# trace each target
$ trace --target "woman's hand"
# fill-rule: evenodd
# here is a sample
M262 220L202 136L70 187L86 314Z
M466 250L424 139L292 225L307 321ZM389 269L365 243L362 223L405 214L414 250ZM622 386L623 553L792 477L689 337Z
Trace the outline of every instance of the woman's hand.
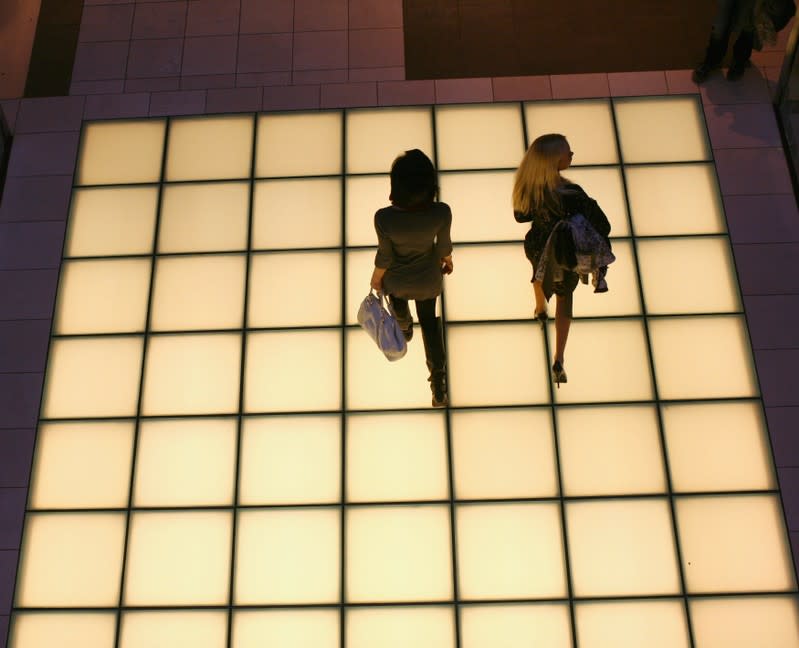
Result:
M453 262L452 257L451 255L441 258L441 268L442 274L451 274L453 271Z
M382 292L383 277L386 271L386 269L375 267L370 281L370 285L372 289L378 292Z

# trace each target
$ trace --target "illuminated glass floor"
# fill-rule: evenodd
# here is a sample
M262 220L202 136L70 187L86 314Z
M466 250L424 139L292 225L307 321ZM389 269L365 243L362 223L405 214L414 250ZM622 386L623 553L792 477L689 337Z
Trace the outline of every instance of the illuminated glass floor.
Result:
M84 129L54 326L11 633L12 648L190 646L194 648L602 648L785 648L799 646L796 584L721 202L699 101L685 97L405 108L90 123ZM367 292L374 251L373 213L388 202L388 170L395 154L414 146L427 151L440 168L441 197L454 209L455 273L447 279L443 309L450 371L451 408L432 410L421 341L415 338L404 361L389 365L355 323L356 307ZM566 175L596 197L612 221L615 253L607 295L578 287L566 362L570 383L554 391L547 371L554 335L533 323L530 272L509 204L513 174L529 140L548 131L566 133L576 157Z

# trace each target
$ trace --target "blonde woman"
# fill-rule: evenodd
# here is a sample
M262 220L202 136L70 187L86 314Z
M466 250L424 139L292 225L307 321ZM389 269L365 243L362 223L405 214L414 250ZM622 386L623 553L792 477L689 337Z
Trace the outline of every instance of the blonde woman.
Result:
M548 318L547 304L552 294L556 295L555 329L556 342L552 368L552 379L558 385L568 382L564 366L564 355L573 313L573 293L579 281L577 273L567 269L556 272L552 271L553 265L545 256L545 250L550 251L548 240L559 222L575 214L581 214L606 241L610 231L610 224L595 201L586 194L583 189L562 176L561 172L570 166L573 156L567 139L562 134L546 134L535 139L528 149L516 173L512 198L515 219L519 222L531 222L531 228L524 240L525 253L533 267L533 286L535 298L535 317L543 324Z

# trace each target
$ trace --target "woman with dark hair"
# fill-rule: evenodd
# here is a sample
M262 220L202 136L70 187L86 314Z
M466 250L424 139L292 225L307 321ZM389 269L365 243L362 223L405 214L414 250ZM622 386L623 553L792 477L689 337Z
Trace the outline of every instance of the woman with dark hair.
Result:
M391 167L391 192L389 198L391 205L377 211L373 220L379 243L371 283L372 289L387 294L393 311L406 339L411 340L413 333L413 323L407 300L414 299L422 334L434 408L447 406L446 364L441 321L435 314L436 299L442 290L442 275L452 273L451 211L448 205L437 201L438 192L437 173L430 159L421 150L413 149L397 157Z

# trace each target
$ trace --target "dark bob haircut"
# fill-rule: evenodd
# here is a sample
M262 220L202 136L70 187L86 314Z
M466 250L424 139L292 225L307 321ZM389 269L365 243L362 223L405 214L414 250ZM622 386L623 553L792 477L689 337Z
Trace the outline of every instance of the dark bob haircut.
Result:
M391 170L391 190L390 199L393 205L403 208L424 207L434 202L437 198L438 192L437 173L430 159L419 148L407 151L394 160Z

